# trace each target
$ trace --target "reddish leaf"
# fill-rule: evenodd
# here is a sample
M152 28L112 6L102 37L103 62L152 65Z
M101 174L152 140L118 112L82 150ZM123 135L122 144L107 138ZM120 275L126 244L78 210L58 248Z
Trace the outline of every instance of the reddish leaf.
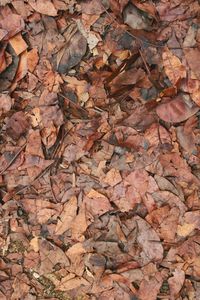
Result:
M178 123L186 120L193 115L198 112L199 108L198 106L187 103L181 96L177 96L176 98L167 103L164 103L158 106L156 110L157 113L160 119L161 118L163 120L167 122L174 123Z
M52 2L49 0L30 0L29 3L34 10L42 14L50 16L55 16L57 15L57 11L54 6Z
M194 74L198 77L196 78L200 80L200 62L199 58L200 56L200 52L198 48L188 48L190 49L185 49L184 51L186 59L189 65L189 66L194 73Z
M9 136L14 139L19 139L21 135L22 135L27 131L28 127L28 123L24 113L21 111L13 114L11 118L9 120L6 127L6 131Z

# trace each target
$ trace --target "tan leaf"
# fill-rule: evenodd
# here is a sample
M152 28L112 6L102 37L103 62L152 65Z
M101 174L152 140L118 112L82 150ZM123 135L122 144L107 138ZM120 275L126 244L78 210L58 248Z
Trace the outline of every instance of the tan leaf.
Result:
M18 34L12 37L9 41L10 44L14 50L16 54L17 55L18 55L25 51L27 48L28 47L26 43L22 37L21 33L18 33Z
M106 174L106 175L104 179L102 180L106 183L111 186L114 186L121 182L122 180L120 173L117 169L113 168Z
M35 68L36 67L39 60L38 52L36 48L34 48L27 53L27 58L28 70L31 72L33 72Z
M168 281L170 290L170 294L171 298L169 299L176 299L183 285L185 279L185 275L184 271L179 269L175 269L174 274L173 272L173 277L169 278Z
M112 209L112 206L111 206L109 201L106 196L98 192L93 189L91 189L91 190L86 196L84 199L84 203L86 204L86 209L93 215L101 215L108 211Z
M82 286L87 286L91 284L88 281L81 277L77 277L70 279L69 280L67 276L67 278L63 278L61 281L61 284L56 288L59 290L66 291L74 289L76 289Z
M179 58L174 55L167 47L162 54L164 68L166 74L170 80L172 84L172 85L176 85L180 79L185 78L186 78L186 70L184 66L182 64Z
M34 237L32 240L31 238L30 245L36 253L37 252L39 251L39 244L38 237Z
M89 220L86 219L86 214L85 205L83 204L80 208L78 214L75 218L72 224L72 237L76 240L80 240L84 239L83 234L86 230L89 224L90 224Z
M55 234L60 235L62 234L71 227L73 221L74 221L77 211L77 199L74 195L68 202L64 204L63 212L62 212L60 216L60 221L59 219L55 230Z
M186 237L187 236L195 229L195 225L193 224L184 223L183 225L178 225L177 232L178 235L182 237Z

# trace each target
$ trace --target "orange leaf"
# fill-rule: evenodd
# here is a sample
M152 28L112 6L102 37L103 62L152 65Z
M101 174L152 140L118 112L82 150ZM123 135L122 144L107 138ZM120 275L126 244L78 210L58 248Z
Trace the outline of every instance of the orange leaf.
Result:
M185 78L186 78L186 70L184 66L182 64L179 58L174 55L167 47L162 54L164 68L165 70L165 72L172 84L172 85L176 85L180 79Z

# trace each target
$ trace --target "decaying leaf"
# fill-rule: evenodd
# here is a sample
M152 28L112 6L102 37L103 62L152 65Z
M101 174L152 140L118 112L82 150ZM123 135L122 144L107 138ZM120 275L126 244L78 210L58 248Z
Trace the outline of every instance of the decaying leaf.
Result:
M55 16L57 15L57 11L54 6L52 2L49 0L30 0L29 3L34 10L42 14L50 16Z
M198 48L190 48L192 49L188 48L190 49L185 49L184 51L186 59L192 71L196 77L196 78L200 80L200 65L199 58L200 52Z
M166 75L167 75L172 84L172 85L176 85L182 78L186 78L186 70L184 66L182 64L178 57L176 57L167 47L162 54L163 59L163 63Z
M200 271L200 204L199 199L200 177L200 136L199 119L200 97L199 47L200 43L199 14L199 0L186 1L94 0L12 0L0 0L0 250L0 298L15 300L57 299L142 300L195 300L200 299L199 285Z
M76 216L77 210L77 201L76 197L72 197L64 206L63 210L60 216L55 230L55 234L60 235L62 234L72 226L72 222L73 222Z
M12 98L8 95L4 94L0 94L0 116L4 113L8 112L11 109L13 102Z
M176 98L167 103L164 103L158 106L156 110L157 113L159 117L160 118L165 121L167 122L174 123L178 123L186 120L198 112L199 109L200 108L195 105L191 104L188 104L181 96L177 96Z
M73 67L77 65L85 54L86 52L87 44L86 40L83 36L78 29L76 25L72 24L71 24L66 31L64 35L66 42L64 48L58 53L57 58L57 69L59 73L65 73Z
M173 277L169 278L168 280L170 291L171 300L172 299L176 299L183 285L185 279L185 275L184 271L179 269L175 269L174 274L173 272Z
M8 121L6 129L8 135L15 140L15 139L19 139L19 137L27 131L28 127L28 122L26 118L24 113L21 111L22 112L17 112L12 115L12 116Z

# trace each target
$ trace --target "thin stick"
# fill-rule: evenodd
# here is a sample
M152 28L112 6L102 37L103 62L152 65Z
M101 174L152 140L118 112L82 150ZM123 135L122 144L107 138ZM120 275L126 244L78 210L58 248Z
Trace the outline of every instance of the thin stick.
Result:
M27 143L28 142L26 142L15 155L7 165L6 167L5 165L5 167L0 173L1 176L13 163L24 149L26 147Z

